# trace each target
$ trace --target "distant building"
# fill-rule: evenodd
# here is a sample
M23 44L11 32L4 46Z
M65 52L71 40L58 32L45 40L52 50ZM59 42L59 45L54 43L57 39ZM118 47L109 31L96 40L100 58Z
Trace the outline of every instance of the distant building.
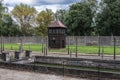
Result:
M66 46L66 31L67 27L62 23L60 22L62 21L57 20L53 22L48 26L48 42L49 40L48 44L49 48L65 48Z

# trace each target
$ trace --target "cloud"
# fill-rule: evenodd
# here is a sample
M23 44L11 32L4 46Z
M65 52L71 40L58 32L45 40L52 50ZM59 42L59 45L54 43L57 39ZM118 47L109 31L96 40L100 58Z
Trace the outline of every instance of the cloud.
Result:
M69 5L59 5L55 4L57 5L47 5L37 6L33 6L37 9L35 10L41 11L47 9L45 8L52 9L53 12L55 12L59 9L68 9L69 7Z
M54 12L58 9L68 9L70 3L71 4L79 1L81 0L4 0L4 4L8 6L6 7L8 7L10 11L9 12L13 9L14 6L19 4L22 3L27 4L31 6L33 6L39 11L46 9L46 8L54 10L52 11Z
M23 3L26 4L31 5L36 2L34 1L36 0L4 0L4 4L7 4L9 6L15 6L17 4Z
M62 3L66 0L44 0L44 2L55 4L58 3ZM41 0L41 1L42 1L43 0Z
M15 6L17 4L23 3L34 6L43 5L48 5L61 4L61 5L64 4L68 4L80 1L81 0L4 0L4 3L10 6Z
M58 8L58 5L43 5L41 6L33 6L37 9L36 10L40 12L41 11L47 9L45 8L52 9L53 13L54 11L55 13Z
M42 5L48 5L61 4L59 5L65 4L69 4L74 3L79 1L81 0L36 0L36 5L39 5L37 4Z
M14 7L10 7L12 6L8 7L8 10L9 12L13 10Z

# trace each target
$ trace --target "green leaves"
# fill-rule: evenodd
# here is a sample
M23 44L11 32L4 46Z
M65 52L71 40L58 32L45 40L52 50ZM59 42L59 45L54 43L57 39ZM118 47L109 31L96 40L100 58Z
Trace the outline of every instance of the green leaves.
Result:
M36 19L38 27L36 27L36 34L39 36L45 36L49 33L48 32L47 28L48 26L51 22L52 21L54 20L54 15L51 9L47 9L42 11L37 15Z
M67 15L66 22L68 23L66 23L68 27L68 32L69 30L68 34L71 35L77 35L77 36L81 35L82 36L87 35L91 35L92 31L91 25L93 22L94 14L96 13L92 12L95 10L92 10L93 5L93 1L91 4L91 1L87 0L89 1L85 1L74 4L70 6L69 14ZM96 0L92 0L94 1Z
M120 26L120 0L103 0L102 4L103 3L104 4L100 5L105 7L101 8L102 13L101 11L97 16L96 23L97 23L96 27L99 31L97 32L101 35L107 36L112 34L117 36L120 35L120 30L119 32Z
M22 4L22 2L20 5L16 5L12 11L12 14L17 21L20 25L22 30L23 35L27 35L27 33L30 33L26 31L29 31L30 27L31 28L35 21L35 16L37 12L35 8L27 5L26 4Z
M118 36L120 35L120 0L101 0L101 4L100 2L99 6L97 0L82 0L78 3L72 4L69 9L70 10L58 10L55 14L49 9L44 10L38 13L35 8L25 4L16 5L12 11L11 13L13 13L10 15L6 14L7 8L2 5L4 4L0 3L0 29L1 33L7 36L9 36L6 34L11 33L8 35L13 35L14 31L16 35L31 35L46 36L48 31L47 30L48 25L54 20L54 18L58 19L68 27L67 30L67 34L70 35L76 36L95 35L99 35L108 36L112 34ZM12 19L16 19L16 24L14 24ZM19 28L17 27L16 29L15 25L18 24ZM16 32L17 30L18 32L18 33ZM11 29L14 28L13 30ZM21 31L20 29L21 27ZM12 18L11 17L12 15Z
M13 21L10 15L8 14L4 14L2 25L1 27L0 25L0 33L4 36L13 36L20 35L21 34L21 30L19 29L17 25L13 24Z

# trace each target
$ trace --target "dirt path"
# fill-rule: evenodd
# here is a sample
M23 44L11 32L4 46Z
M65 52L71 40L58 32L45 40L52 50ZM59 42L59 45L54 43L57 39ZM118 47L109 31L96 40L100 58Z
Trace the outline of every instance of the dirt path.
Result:
M87 79L82 79L78 78L66 77L56 75L46 74L37 73L31 72L18 71L14 70L2 69L0 67L0 80L89 80Z

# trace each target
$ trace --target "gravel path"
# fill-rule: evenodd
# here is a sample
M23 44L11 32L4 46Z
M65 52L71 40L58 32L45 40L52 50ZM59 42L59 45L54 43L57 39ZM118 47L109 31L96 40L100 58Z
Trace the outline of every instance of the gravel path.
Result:
M14 70L2 69L0 67L0 80L89 80L87 79L82 79L78 78L66 77L56 75L46 74L37 73L31 72L18 71Z

